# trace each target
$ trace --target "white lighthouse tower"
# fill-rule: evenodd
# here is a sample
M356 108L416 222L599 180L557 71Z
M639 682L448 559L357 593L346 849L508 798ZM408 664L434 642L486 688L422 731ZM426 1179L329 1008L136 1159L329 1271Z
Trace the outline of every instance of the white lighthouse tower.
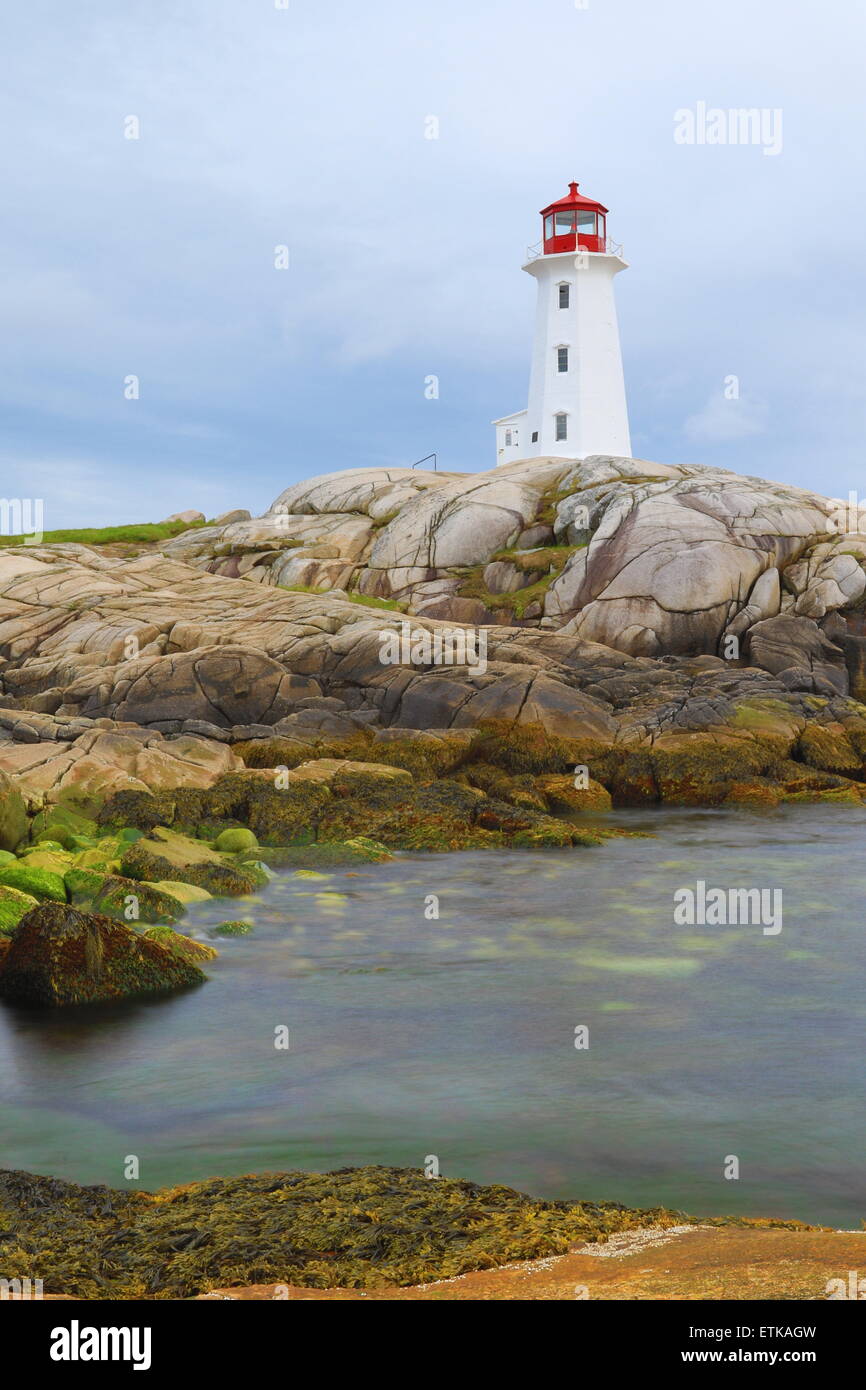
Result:
M613 277L626 266L619 248L607 239L607 207L580 194L577 182L570 183L568 196L542 209L543 239L522 268L536 279L538 288L535 333L527 409L495 421L497 465L537 457L582 458L592 454L631 455L626 399L613 288Z

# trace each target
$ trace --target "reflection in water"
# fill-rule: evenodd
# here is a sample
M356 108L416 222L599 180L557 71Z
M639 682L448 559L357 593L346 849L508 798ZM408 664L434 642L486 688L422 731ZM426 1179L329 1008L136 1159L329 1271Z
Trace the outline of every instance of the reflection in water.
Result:
M256 923L253 935L223 941L206 986L169 998L50 1014L0 1007L0 1163L89 1182L122 1183L125 1155L138 1154L144 1188L251 1170L334 1167L372 1162L418 1167L435 1152L446 1175L509 1183L539 1195L605 1197L635 1204L667 1203L698 1213L741 1211L857 1226L866 1212L860 1163L864 1137L862 1051L865 866L861 848L866 811L821 806L753 816L709 811L634 813L617 819L656 836L612 841L599 848L540 853L424 855L321 877L282 875L242 914ZM750 926L674 926L673 893L702 879L711 885L782 889L785 927L777 937ZM194 936L236 912L236 904L194 904L185 925ZM740 1182L722 1178L727 1154L740 1156ZM440 920L425 919L425 896L439 895ZM274 1048L275 1028L290 1028L290 1051ZM589 1027L589 1050L573 1046L578 1026Z

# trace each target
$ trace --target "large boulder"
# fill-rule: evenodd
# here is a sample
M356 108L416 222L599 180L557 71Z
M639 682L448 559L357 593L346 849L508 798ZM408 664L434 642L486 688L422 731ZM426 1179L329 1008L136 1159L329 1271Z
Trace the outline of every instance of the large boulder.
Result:
M558 575L551 572L527 611L513 610L521 625L543 623L637 656L719 651L724 636L743 636L749 627L791 606L797 614L814 618L861 601L866 591L866 545L837 534L837 505L817 494L716 468L660 464L638 459L593 456L580 460L536 459L473 474L425 474L409 470L353 469L312 478L287 489L263 518L189 533L166 544L169 554L219 573L270 585L342 588L377 597L396 597L414 613L458 623L487 624L497 620L478 598L479 580L490 594L508 595L530 582L506 553L553 537L560 546L578 547Z
M495 551L515 544L522 533L537 517L547 473L541 471L536 475L507 468L496 469L492 474L471 475L424 493L405 505L381 532L372 550L369 562L370 568L471 566L489 560Z
M837 693L843 695L848 692L848 677L843 650L829 639L810 618L780 614L757 623L749 629L747 637L747 655L752 664L783 678L792 689L813 689L818 693Z
M576 535L574 517L584 497L584 517L591 537L586 552L578 552L552 587L546 612L566 622L565 630L637 655L659 656L679 652L715 652L724 633L765 571L782 568L820 538L832 534L829 502L802 490L718 470L682 466L663 480L641 476L641 461L583 460L565 484L570 494L556 530L564 536ZM761 605L771 602L770 588L759 596Z
M164 993L202 982L205 978L198 967L157 943L104 916L86 913L68 905L45 904L29 911L20 921L0 969L0 997L19 1004L46 1007L56 1007L116 1000L143 995Z

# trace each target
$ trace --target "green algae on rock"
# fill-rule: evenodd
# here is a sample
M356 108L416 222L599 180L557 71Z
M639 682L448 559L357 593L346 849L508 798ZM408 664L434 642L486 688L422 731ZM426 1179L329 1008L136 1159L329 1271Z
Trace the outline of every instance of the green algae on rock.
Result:
M171 991L204 981L205 977L195 965L183 960L163 946L104 916L86 913L67 904L49 903L34 907L20 919L0 972L0 997L19 1004L56 1007L105 1001Z

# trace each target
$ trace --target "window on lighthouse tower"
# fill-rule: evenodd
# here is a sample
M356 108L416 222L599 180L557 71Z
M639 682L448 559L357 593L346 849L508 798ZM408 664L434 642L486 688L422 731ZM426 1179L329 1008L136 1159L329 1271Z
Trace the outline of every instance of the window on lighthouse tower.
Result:
M567 438L567 415L563 413L555 415L555 441L565 441Z
M564 373L568 371L569 363L568 361L569 355L568 347L557 347L557 364L559 373Z
M569 308L569 296L570 287L568 283L563 283L558 286L559 294L559 309Z

